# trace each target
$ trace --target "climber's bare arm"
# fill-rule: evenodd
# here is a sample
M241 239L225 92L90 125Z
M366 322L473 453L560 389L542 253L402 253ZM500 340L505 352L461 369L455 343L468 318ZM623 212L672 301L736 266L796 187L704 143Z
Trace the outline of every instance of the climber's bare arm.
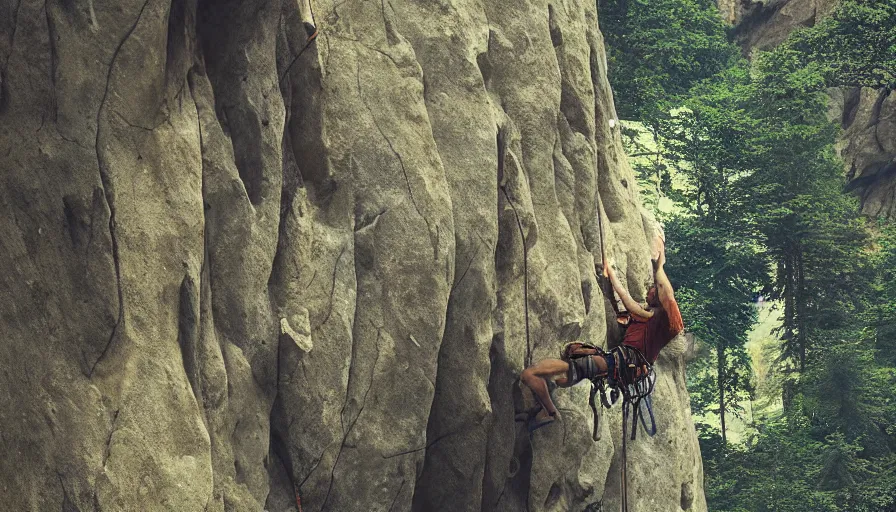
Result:
M671 284L666 274L662 265L659 265L655 275L655 281L657 288L657 293L660 300L661 304L665 304L670 301L674 301L674 292Z
M625 307L628 312L645 319L653 317L653 312L645 309L637 302L636 302L621 284L618 279L610 264L605 259L604 264L604 272L609 278L614 289L622 300Z
M674 292L667 275L664 270L665 258L665 247L663 243L659 252L658 258L656 262L655 281L657 288L657 293L660 300L661 304L665 304L670 301L674 300Z

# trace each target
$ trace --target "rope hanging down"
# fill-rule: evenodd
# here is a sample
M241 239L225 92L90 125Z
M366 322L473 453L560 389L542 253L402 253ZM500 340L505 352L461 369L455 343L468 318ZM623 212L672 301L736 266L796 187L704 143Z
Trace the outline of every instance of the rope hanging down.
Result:
M627 493L627 478L626 474L627 458L627 432L626 432L628 420L628 407L623 403L623 415L622 430L623 434L622 439L622 453L621 476L621 494L622 498L621 503L621 508L622 512L628 512Z
M306 32L311 32L308 36L308 38L305 44L300 51L296 54L279 79L278 84L282 85L283 81L288 75L292 67L302 55L318 37L319 29L314 25L305 22Z
M635 440L639 421L648 435L653 436L657 430L650 396L654 388L656 377L652 367L637 349L620 346L612 350L614 367L608 369L607 379L612 390L610 401L606 396L606 384L603 379L593 382L589 401L594 415L593 440L599 440L598 424L598 416L594 398L595 394L600 390L602 406L609 408L617 401L621 392L623 400L622 409L622 457L620 471L621 511L628 512L627 479L627 458L628 424L631 407L632 409L631 439ZM609 299L618 319L620 313L617 306L613 289L609 285L609 276L602 273L602 291ZM597 218L599 227L600 249L602 260L607 262L601 203L597 204ZM648 429L642 408L642 400L652 425Z

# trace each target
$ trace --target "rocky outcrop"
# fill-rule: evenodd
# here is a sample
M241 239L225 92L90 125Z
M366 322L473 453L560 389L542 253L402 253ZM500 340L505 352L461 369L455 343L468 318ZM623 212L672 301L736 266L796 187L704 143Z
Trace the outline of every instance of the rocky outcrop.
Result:
M847 182L846 190L860 195L862 212L869 215L896 219L896 96L890 91L865 88L831 90L832 104L844 130L839 143L839 149L847 167Z
M891 91L865 88L830 89L832 118L839 120L843 130L840 138L839 149L846 166L847 190L860 196L862 212L869 215L896 218L896 99ZM770 49L784 41L793 30L805 26L812 26L833 9L838 0L771 0L763 2L754 0L719 0L718 4L725 18L735 25L735 37L747 53Z
M594 3L577 0L382 2L274 2L127 0L121 2L2 0L0 4L0 269L0 384L0 499L9 510L290 511L353 510L600 510L619 506L620 407L605 413L600 443L593 443L585 385L558 393L564 417L529 440L515 416L523 401L516 376L530 362L556 354L564 342L579 338L603 345L619 337L595 270L604 242L635 294L643 294L650 277L651 222L641 209L633 176L622 151ZM684 341L675 341L661 357L655 403L661 433L629 443L629 487L632 510L705 510L700 457L684 384ZM310 44L301 20L316 21L320 35Z
M784 41L793 30L802 27L811 27L837 4L837 0L718 0L718 5L726 21L735 25L735 37L742 46L750 50L768 50Z

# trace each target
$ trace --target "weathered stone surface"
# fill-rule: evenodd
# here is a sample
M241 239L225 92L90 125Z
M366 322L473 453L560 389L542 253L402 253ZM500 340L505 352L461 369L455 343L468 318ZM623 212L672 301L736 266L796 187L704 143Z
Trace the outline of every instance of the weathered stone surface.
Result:
M735 25L735 35L743 47L750 49L768 50L784 41L791 32L799 27L812 26L835 6L838 0L718 0L718 5L726 21Z
M839 143L839 149L847 167L848 189L860 195L863 213L896 219L896 96L891 91L855 88L831 91L832 103L839 114L844 131Z
M0 501L11 510L294 511L298 495L304 510L593 510L618 504L621 428L619 407L604 413L602 442L592 443L586 384L558 392L563 418L530 439L514 416L522 401L517 375L531 361L555 355L564 342L579 338L602 345L619 337L595 268L605 247L637 296L649 283L652 221L641 209L633 176L622 151L594 2L578 0L344 2L274 2L130 0L124 2L0 0L0 269L0 384L0 447ZM705 510L701 463L684 384L683 342L677 340L660 359L656 406L661 434L628 444L631 510ZM314 17L321 34L304 52L307 36L301 22Z
M846 165L847 190L860 196L862 212L869 215L896 218L896 98L891 91L855 88L830 89L831 103L831 118L839 120L843 130L837 147ZM763 2L755 0L720 0L718 4L725 18L734 25L737 39L747 53L770 49L784 41L791 32L803 26L812 26L837 4L837 0L775 0Z

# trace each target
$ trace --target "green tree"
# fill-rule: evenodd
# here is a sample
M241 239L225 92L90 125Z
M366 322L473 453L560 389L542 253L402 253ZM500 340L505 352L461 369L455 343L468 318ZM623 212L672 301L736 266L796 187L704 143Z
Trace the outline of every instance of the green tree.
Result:
M820 91L823 81L817 70L802 69L794 75L784 76L766 69L773 58L758 63L753 74L755 89L751 102L759 127L749 141L755 172L746 183L759 230L776 270L773 290L784 302L782 337L786 355L797 362L798 371L805 371L810 351L815 347L823 348L824 331L849 325L863 307L856 291L870 284L863 276L863 264L869 239L864 220L859 216L856 199L843 194L843 165L834 152L837 129L827 118L826 96Z
M812 365L802 381L805 395L804 408L811 421L812 433L820 439L833 435L841 436L844 442L857 444L866 458L889 455L896 446L892 434L896 421L896 411L893 407L892 371L876 364L874 353L865 339L850 329L842 331L847 339L832 337L816 363Z
M896 368L896 226L879 220L875 229L878 234L875 238L876 250L870 254L872 268L868 272L872 277L873 281L870 287L873 294L867 316L863 319L871 331L872 342L877 352L878 359L887 366Z
M739 53L727 39L725 27L713 0L598 0L599 20L606 43L611 82L617 99L617 108L621 118L647 122L680 105L693 84L721 72L729 66L729 61Z
M752 511L761 512L838 511L833 494L818 487L817 483L823 468L824 444L811 438L800 421L772 422L763 426L750 448L739 453L739 465L743 468L736 493L736 501ZM735 467L728 470L736 473L739 468Z
M792 404L784 413L789 423L802 425L800 435L808 436L806 447L819 458L818 473L809 480L835 510L880 510L879 505L893 502L879 491L892 488L892 474L886 463L894 447L893 427L896 399L893 390L893 370L877 357L879 348L889 346L886 335L895 317L886 309L892 298L886 276L889 263L888 240L869 229L868 221L858 214L858 201L843 193L843 165L833 148L838 129L828 121L825 87L851 80L834 56L817 52L821 41L816 41L814 50L805 45L813 30L831 32L830 24L799 33L779 48L758 58L753 69L755 115L763 127L752 139L755 172L749 182L763 243L775 265L774 290L784 302L782 335L785 358L795 363ZM856 51L857 40L853 40L843 54ZM878 491L863 492L870 481Z
M649 158L645 163L634 159L634 167L642 181L652 183L652 188L659 194L671 185L671 174L662 159L660 124L668 118L671 110L680 106L693 85L726 69L739 54L737 47L728 41L725 27L713 0L598 0L599 20L606 43L609 75L615 94L617 111L621 118L642 123L649 134L644 142L637 129L623 129L631 156Z
M766 57L779 66L773 67L780 76L797 73L802 69L811 67L818 70L828 86L868 87L890 91L896 88L896 3L891 0L843 0L815 26L796 31L778 48Z
M691 371L698 379L689 383L694 389L692 396L698 412L711 412L719 416L722 441L727 442L727 414L741 412L740 402L751 390L749 357L744 347L747 340L747 334L755 319L754 309L750 301L752 289L763 274L762 262L752 248L740 246L741 242L733 240L732 234L723 228L711 226L705 219L683 215L671 219L667 227L670 257L669 271L675 278L677 286L676 294L689 330L712 349L716 364L704 365L703 371Z
M727 441L726 413L739 411L739 403L744 394L750 391L750 360L744 346L756 316L750 298L767 273L750 214L745 202L749 196L744 193L743 181L751 175L744 143L755 128L752 119L745 109L744 99L748 97L749 77L744 67L733 67L716 80L704 82L695 87L690 98L663 125L664 160L674 167L678 176L686 178L687 186L671 195L678 200L682 213L674 216L669 223L670 247L677 257L671 258L670 273L680 281L679 293L688 328L712 348L715 356L715 367L704 376L715 381L710 395L716 404L712 411L719 415L723 443Z

